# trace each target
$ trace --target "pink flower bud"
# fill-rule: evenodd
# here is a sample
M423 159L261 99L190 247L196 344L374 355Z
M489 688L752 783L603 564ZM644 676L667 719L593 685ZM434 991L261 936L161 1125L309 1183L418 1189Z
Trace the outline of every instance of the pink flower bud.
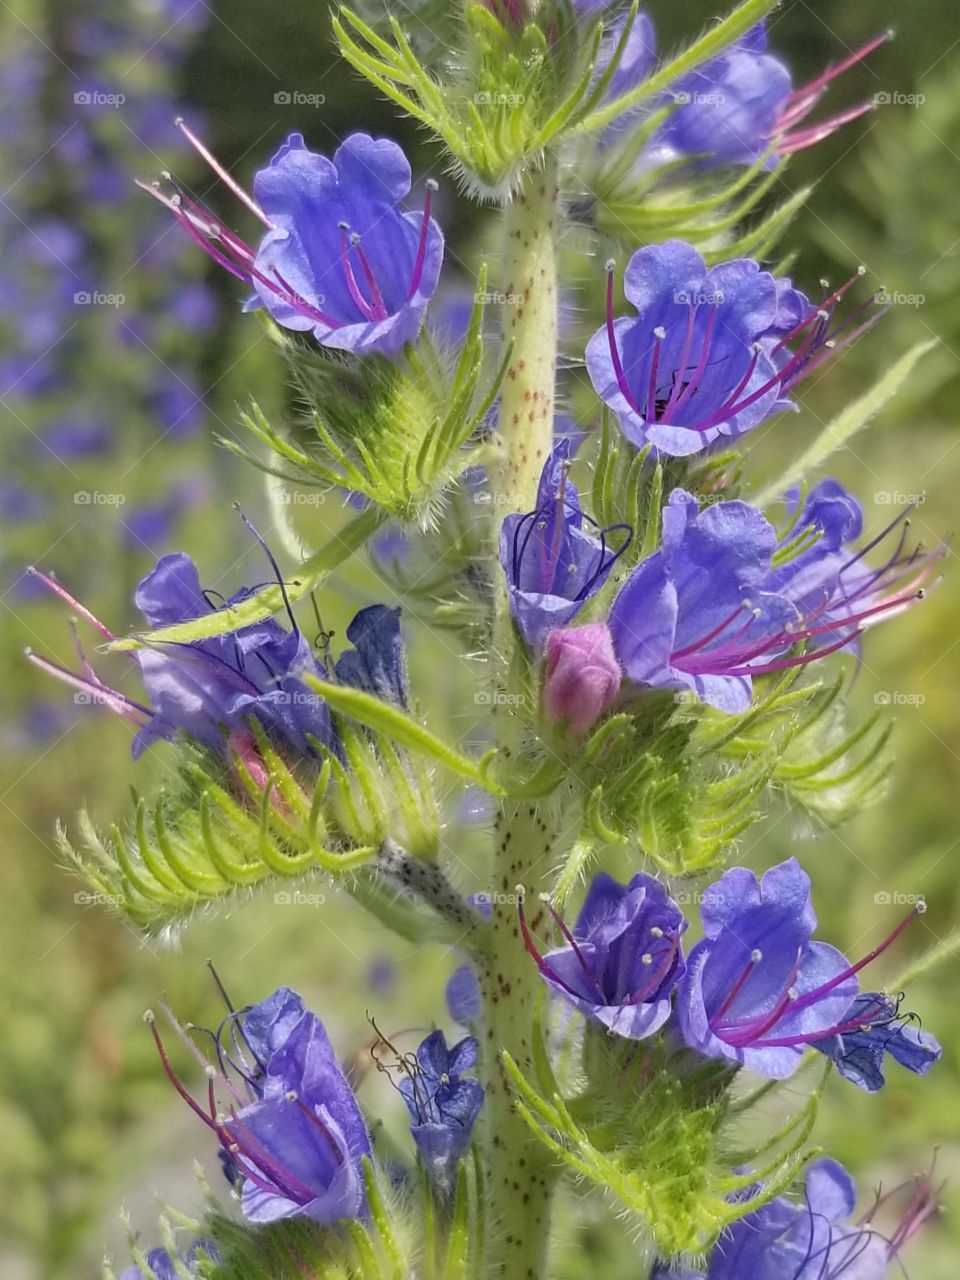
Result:
M622 673L615 654L611 634L606 624L601 622L573 628L557 628L548 635L546 645L546 678L544 696L547 711L554 720L567 719L571 731L578 736L585 734L612 702L619 688Z

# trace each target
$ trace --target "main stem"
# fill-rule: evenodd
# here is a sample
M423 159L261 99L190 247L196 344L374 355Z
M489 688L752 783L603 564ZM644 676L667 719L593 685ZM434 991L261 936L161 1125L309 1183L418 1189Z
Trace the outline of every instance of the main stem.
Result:
M542 807L506 801L497 816L492 885L493 911L487 946L479 964L484 1007L485 1158L489 1232L486 1254L488 1274L501 1280L542 1280L546 1275L553 1177L548 1155L514 1110L514 1098L501 1057L506 1050L526 1074L531 1070L532 1009L541 983L537 968L525 951L519 931L516 886L524 885L532 927L538 926L541 908L536 895L544 888L554 859L558 821ZM559 217L556 161L548 155L542 168L530 171L505 215L504 285L504 336L513 349L502 391L499 424L503 458L493 477L496 518L533 509L540 472L553 444L557 338L557 282L556 239ZM494 708L500 757L518 771L523 769L525 726L530 721L517 672L520 666L505 591L498 596L493 655L498 693Z

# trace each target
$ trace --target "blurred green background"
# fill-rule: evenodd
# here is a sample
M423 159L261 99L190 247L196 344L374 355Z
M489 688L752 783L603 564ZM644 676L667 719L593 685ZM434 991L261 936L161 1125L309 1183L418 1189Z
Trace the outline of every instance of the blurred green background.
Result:
M200 430L152 435L148 400L124 385L134 359L162 378L174 357L125 345L92 307L78 317L84 345L56 391L67 406L82 388L111 434L112 448L63 469L33 448L35 397L0 396L0 477L19 491L0 511L2 710L0 725L0 1275L6 1280L96 1276L104 1245L123 1257L122 1205L147 1245L154 1237L158 1196L187 1211L199 1205L191 1161L201 1157L215 1186L220 1176L204 1136L163 1078L139 1015L162 995L193 1021L214 1025L220 1014L204 961L212 956L237 1001L257 1000L281 983L299 987L328 1022L345 1058L373 1039L363 1014L379 1011L406 1028L431 1025L455 958L387 938L345 901L279 907L268 892L214 919L198 919L179 939L145 942L83 894L55 864L54 824L85 803L103 825L125 810L129 784L157 787L168 764L161 752L134 768L125 725L62 696L21 659L25 643L70 661L66 609L30 590L22 569L36 560L82 590L117 632L132 625L131 586L150 564L151 541L124 539L130 512L191 478L205 480L204 498L179 512L162 550L181 546L201 561L203 581L226 591L268 576L229 504L238 498L273 541L283 541L257 476L210 445L213 433L231 434L239 403L252 394L281 414L287 392L256 321L239 315L237 285L188 253L187 274L212 291L213 316L180 345L204 395ZM789 166L789 187L816 179L814 196L787 236L801 284L841 279L861 264L895 301L882 325L801 390L802 414L777 421L752 438L749 467L758 484L914 341L931 336L939 344L895 403L836 460L835 472L863 498L869 528L878 529L915 494L914 532L930 546L954 531L960 468L955 405L960 393L960 32L954 0L916 0L913 4L788 0L771 22L771 42L803 79L879 30L896 24L899 38L844 80L839 103L877 95L877 110ZM149 139L118 108L100 142L130 174L152 179L164 165L176 109L195 111L214 150L244 180L292 128L323 151L356 126L400 137L424 167L437 163L428 143L334 58L326 7L311 0L236 0L212 7L185 39L176 6L31 0L0 7L4 113L0 222L8 249L25 222L67 209L106 249L94 272L93 287L146 300L173 267L144 253L135 241L150 202L130 185L104 205L64 178L60 132L88 124L70 40L84 18L130 26L126 60L103 54L103 90L154 78L172 106ZM877 704L896 717L896 765L885 801L838 832L813 830L776 811L744 841L743 858L760 868L798 850L813 870L824 937L861 954L884 935L898 904L923 895L929 911L883 961L878 983L956 927L960 902L958 802L960 795L960 583L949 555L944 584L921 609L869 636L853 697L865 713ZM960 1269L960 1029L954 961L912 985L908 1003L945 1044L944 1062L923 1082L893 1070L883 1095L870 1099L834 1080L816 1136L855 1171L863 1187L892 1187L937 1156L948 1213L907 1255L909 1273L927 1280L954 1280ZM557 1275L633 1276L630 1243L595 1204L565 1215ZM445 182L439 210L455 256L469 263L478 217ZM666 45L715 15L716 4L652 2L647 6ZM43 516L25 519L22 495L37 489L51 499ZM77 512L76 489L127 497ZM342 593L353 603L368 596L370 580L345 574ZM95 67L106 36L93 32L84 48L85 68ZM0 336L22 320L7 303ZM22 71L29 61L41 69L25 88ZM223 190L209 197L226 214ZM40 699L45 723L32 722Z

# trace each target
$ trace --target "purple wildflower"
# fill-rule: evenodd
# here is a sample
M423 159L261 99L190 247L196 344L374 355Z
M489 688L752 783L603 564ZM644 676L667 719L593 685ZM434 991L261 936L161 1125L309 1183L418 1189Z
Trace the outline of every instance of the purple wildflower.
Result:
M864 558L903 518L857 552L841 552L837 529L825 535L818 520L828 520L825 490L814 496L805 516L808 535L823 535L795 561L774 565L774 556L784 551L772 526L758 510L740 501L717 502L700 512L696 498L677 488L664 508L662 547L635 568L612 604L609 622L617 657L628 679L637 684L692 691L705 702L727 713L743 712L750 703L753 677L809 663L849 645L869 624L894 615L920 599L938 555L905 554L903 530L893 553L878 570L865 566ZM841 507L846 537L858 527L847 498L834 497Z
M571 931L551 907L551 913L567 945L541 955L529 931L522 902L519 909L521 929L527 949L536 961L544 979L554 993L615 1034L640 1041L656 1032L670 1017L672 991L684 972L680 938L688 923L659 880L640 872L625 887L601 871L593 879L574 927Z
M194 1099L175 1075L151 1015L148 1020L165 1069L178 1092L219 1141L228 1173L239 1182L244 1217L259 1224L299 1216L324 1224L361 1216L367 1211L361 1159L371 1156L370 1137L350 1085L336 1059L322 1023L293 991L282 987L261 1004L230 1013L212 1036L218 1067L209 1067L206 1106Z
M584 527L586 520L576 488L567 477L572 449L569 437L556 444L545 464L539 482L536 510L523 514L508 515L503 521L500 537L500 560L505 574L513 617L527 644L536 651L542 648L550 631L571 621L586 601L600 589L629 540L630 531L623 526L592 531ZM615 552L608 546L607 536L617 530L629 536Z
M860 1221L851 1221L856 1206L856 1191L851 1177L838 1162L825 1157L808 1166L802 1204L778 1196L730 1226L710 1252L705 1271L656 1261L650 1280L882 1280L908 1240L937 1212L937 1196L928 1179L918 1179L911 1201L891 1237L884 1236L872 1224L880 1199Z
M448 1050L443 1031L436 1030L422 1042L398 1087L412 1117L411 1133L431 1179L442 1193L449 1195L455 1186L456 1166L469 1145L472 1131L483 1101L484 1092L480 1082L463 1074L477 1065L477 1040L468 1036Z
M936 1039L912 1024L909 1018L900 1015L898 1005L884 993L873 992L860 995L843 1017L846 1029L824 1039L811 1042L813 1047L833 1060L840 1075L870 1094L877 1091L885 1084L883 1068L886 1055L915 1074L924 1075L942 1057L942 1050Z
M638 315L614 318L614 264L608 263L606 324L591 337L586 350L587 368L596 393L616 413L627 439L638 447L649 443L667 455L684 456L699 452L717 441L735 439L789 405L787 394L837 349L839 337L847 344L883 314L877 309L869 321L851 329L850 321L833 325L834 310L859 274L814 307L790 282L778 281L751 259L736 259L708 268L698 251L684 241L670 240L635 252L624 272L624 293Z
M857 1031L865 1013L861 1010L849 1021L859 990L857 973L895 941L922 907L910 913L882 943L853 965L835 947L811 939L817 922L810 901L810 879L794 858L768 870L760 880L748 869L734 867L706 890L700 907L705 936L691 951L677 997L677 1020L685 1044L708 1058L723 1058L771 1078L787 1078L798 1068L804 1049L810 1044Z
M241 201L268 229L256 251L178 188L169 198L156 187L145 188L167 205L182 226L215 261L254 289L256 298L246 306L264 306L283 328L312 332L321 345L358 354L396 355L405 343L416 339L429 301L437 287L443 255L443 233L430 215L431 194L436 184L429 180L423 213L402 213L398 206L411 188L411 169L402 149L391 141L357 133L347 138L331 160L306 148L301 134L293 133L255 178L253 198L240 188L185 123L179 122L182 132Z

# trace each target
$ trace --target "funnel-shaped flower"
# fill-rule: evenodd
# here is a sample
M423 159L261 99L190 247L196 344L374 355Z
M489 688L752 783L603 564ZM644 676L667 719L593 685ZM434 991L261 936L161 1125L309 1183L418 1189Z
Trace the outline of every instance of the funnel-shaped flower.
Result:
M449 1049L442 1031L437 1030L425 1039L416 1050L415 1062L398 1086L413 1120L411 1132L431 1180L446 1195L455 1187L457 1165L469 1145L473 1128L483 1101L484 1091L478 1080L463 1075L477 1063L477 1040L468 1036Z
M734 439L791 405L787 393L834 352L864 332L882 313L870 300L842 322L832 323L837 305L858 278L859 273L814 306L789 280L778 281L751 259L736 259L708 268L700 254L685 241L671 240L637 250L624 271L624 292L637 316L614 318L613 263L608 263L606 324L588 341L586 365L597 395L616 413L626 437L638 447L649 443L667 455L687 456L720 441ZM856 323L866 307L873 307L872 316L861 324Z
M656 878L640 872L625 887L601 871L595 874L572 932L555 912L550 912L567 941L565 946L541 955L532 940L521 903L520 910L521 929L528 949L536 961L542 975L554 993L617 1035L640 1041L656 1032L669 1019L672 992L684 969L680 940L687 923L679 908Z
M237 197L268 228L256 251L175 185L171 197L156 187L144 187L168 207L180 224L217 262L253 288L257 298L246 306L264 306L284 328L312 332L322 345L359 354L395 355L418 334L427 305L438 284L443 255L443 235L429 213L434 182L428 182L424 211L402 213L400 203L411 189L411 168L401 148L394 142L358 133L348 136L331 160L307 148L301 135L293 132L254 181L255 198L244 192L182 121L177 121L182 132Z
M512 615L527 644L536 651L543 648L548 632L572 620L585 602L601 588L626 542L615 551L608 546L607 535L615 530L584 527L589 520L583 513L576 488L567 477L571 454L571 441L565 437L555 446L543 468L539 484L536 511L509 515L503 521L500 537L500 560L506 577ZM629 535L630 531L619 526L616 531Z
M101 682L81 652L82 675L31 654L31 661L76 687L85 701L105 704L139 727L132 747L135 759L156 741L172 738L180 732L227 756L236 744L242 753L249 741L248 720L255 719L282 750L300 757L315 757L311 737L333 746L333 733L327 704L305 684L304 676L323 674L323 669L291 614L291 631L270 618L206 640L137 649L135 654L149 702L145 706ZM202 588L196 566L186 553L174 553L162 557L136 588L135 601L149 627L155 628L203 617L243 601L253 592L246 587L224 602L211 603L211 593ZM117 638L63 589L53 578L38 575L53 591L68 602L110 642Z
M754 676L812 662L849 645L867 625L896 614L919 599L939 554L905 553L906 526L902 517L859 551L844 550L843 540L859 531L859 509L840 487L828 482L814 490L804 508L800 537L781 542L772 526L758 510L740 501L717 502L700 512L696 500L682 490L675 490L663 511L662 548L636 567L613 602L609 619L616 655L628 680L657 687L692 691L704 702L732 714L749 706ZM878 570L865 565L864 556L898 525L904 525L893 552Z
M686 157L700 167L723 165L756 165L768 155L771 168L782 157L814 145L867 112L872 104L864 101L811 125L803 124L835 80L869 56L890 37L887 32L873 38L802 87L794 89L790 69L769 50L765 26L761 23L721 52L675 82L655 105L673 108L644 149L642 162L650 167ZM641 32L636 41L646 54L645 58L629 57L632 33L616 75L617 97L637 87L649 75L653 58L653 31L643 13L637 15L635 25ZM613 52L608 43L601 51L601 70Z
M835 947L812 939L817 922L810 902L810 880L794 858L767 871L760 881L746 868L732 868L705 892L700 910L706 937L691 951L686 972L678 990L677 1009L679 1027L685 1044L706 1057L727 1059L771 1078L786 1078L796 1070L807 1045L857 1030L858 1023L848 1019L859 992L857 973L896 939L916 913L912 911L882 944L853 966Z
M214 1036L220 1070L209 1070L206 1108L191 1097L173 1073L154 1023L149 1020L164 1066L180 1094L216 1136L224 1154L225 1167L240 1186L242 1211L248 1220L259 1223L300 1216L325 1224L363 1215L367 1211L361 1159L372 1156L367 1129L349 1083L335 1057L323 1025L295 993L283 987L258 1006L230 1013Z

